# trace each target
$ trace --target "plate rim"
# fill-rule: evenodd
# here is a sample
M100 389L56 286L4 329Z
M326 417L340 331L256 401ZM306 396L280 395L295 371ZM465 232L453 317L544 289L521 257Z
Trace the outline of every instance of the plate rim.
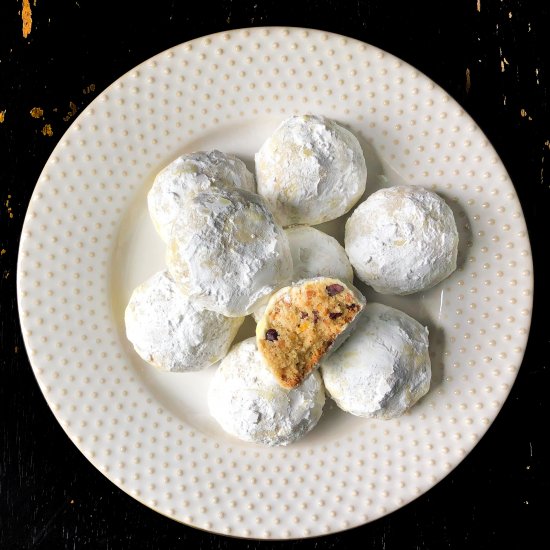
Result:
M42 177L47 171L51 161L62 147L63 142L67 135L94 106L100 103L101 98L112 91L118 83L140 67L188 44L225 35L229 33L237 33L267 30L271 32L282 31L305 31L309 33L322 33L336 39L343 39L359 44L365 45L369 48L389 56L415 71L425 80L444 92L458 105L462 108L467 116L491 145L516 195L515 199L526 227L526 237L530 252L529 259L531 267L528 285L531 291L529 299L530 305L530 312L527 322L527 332L523 339L523 350L515 362L518 366L506 396L490 423L480 430L478 439L461 458L454 460L450 470L442 474L440 478L417 496L412 496L400 505L394 506L386 513L350 526L330 530L329 534L334 534L365 525L392 513L422 496L456 469L475 448L477 444L494 422L512 391L524 358L529 339L533 316L534 292L534 271L531 241L522 205L505 165L499 154L485 134L468 112L450 93L422 71L394 54L377 46L353 37L321 29L280 25L269 25L229 29L196 37L181 43L170 46L145 59L118 77L99 93L72 122L59 139L45 163L41 171L29 200L22 226L17 258L16 277L17 310L25 349L31 369L45 400L58 423L74 445L95 468L117 487L134 499L151 509L170 519L187 526L209 533L247 540L296 540L302 538L315 538L324 534L298 535L287 537L272 537L244 536L208 529L168 514L160 507L154 507L141 495L132 494L126 484L117 482L110 471L104 471L102 464L95 456L89 456L79 444L77 434L72 432L65 423L63 417L54 407L46 392L30 353L31 345L31 338L24 329L25 325L22 308L22 293L24 259L22 253L28 245L25 231L30 222L29 215L33 207L33 200L39 191Z

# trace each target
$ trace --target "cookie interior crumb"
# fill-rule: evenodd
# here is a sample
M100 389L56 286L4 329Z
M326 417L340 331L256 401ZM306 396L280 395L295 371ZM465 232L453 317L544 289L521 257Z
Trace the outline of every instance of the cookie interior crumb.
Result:
M317 278L308 280L280 290L271 298L264 315L257 328L258 347L280 385L286 388L293 388L300 384L315 367L320 360L363 308L364 302L360 299L340 280L328 278Z

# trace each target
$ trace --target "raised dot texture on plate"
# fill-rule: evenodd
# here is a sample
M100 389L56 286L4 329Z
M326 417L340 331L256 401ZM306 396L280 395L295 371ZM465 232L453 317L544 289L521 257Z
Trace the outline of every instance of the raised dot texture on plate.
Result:
M84 110L55 149L37 184L23 228L18 269L18 295L24 339L39 384L55 415L73 441L101 472L136 499L172 519L215 532L262 539L315 536L350 528L387 514L424 493L461 461L490 426L511 389L524 353L532 307L532 262L526 227L515 191L498 156L474 122L447 94L414 68L373 46L326 32L289 28L255 28L203 37L161 53L123 76ZM310 111L333 118L359 136L370 172L366 192L374 192L383 174L390 184L420 184L441 193L455 213L460 233L459 270L436 288L403 301L369 293L366 298L402 309L429 326L433 369L432 390L402 418L384 422L356 418L339 411L329 399L317 428L289 448L265 448L233 440L209 416L204 403L211 370L185 375L156 373L135 355L123 332L123 311L132 289L163 266L164 249L148 218L144 199L155 174L178 155L194 150L217 148L250 161L265 139L290 114ZM91 205L92 218L83 214L82 205Z

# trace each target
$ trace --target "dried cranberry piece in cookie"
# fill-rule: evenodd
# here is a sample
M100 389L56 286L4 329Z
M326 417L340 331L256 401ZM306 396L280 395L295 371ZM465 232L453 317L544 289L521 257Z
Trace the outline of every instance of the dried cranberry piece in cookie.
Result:
M334 283L336 284L327 285L326 290L329 296L333 296L340 293L345 289L342 285L338 284Z

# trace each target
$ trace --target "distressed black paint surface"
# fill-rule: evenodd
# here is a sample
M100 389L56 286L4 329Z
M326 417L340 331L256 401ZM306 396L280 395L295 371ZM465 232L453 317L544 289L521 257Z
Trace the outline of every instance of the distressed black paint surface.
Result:
M21 2L0 3L0 113L5 112L0 127L0 338L0 548L187 548L208 549L277 547L281 544L234 540L204 533L168 520L129 498L93 468L62 432L39 391L22 344L16 310L15 273L19 235L25 211L38 176L54 145L71 123L75 109L78 113L105 87L136 64L173 45L211 32L254 25L293 25L324 29L358 38L385 49L418 67L456 98L474 118L499 152L516 186L526 216L534 253L536 280L535 309L530 343L518 379L498 418L483 439L458 468L427 494L391 515L356 530L313 540L286 543L289 548L341 548L360 540L363 548L525 548L543 539L549 487L547 431L550 346L546 319L548 269L541 263L548 252L547 210L550 205L550 118L548 109L550 9L527 1L410 2L313 0L286 2L277 0L185 2L157 0L143 10L133 2L122 17L90 0L30 3L34 23L28 39L22 37ZM44 121L28 114L33 107L43 108ZM42 134L45 123L51 124L53 136Z

